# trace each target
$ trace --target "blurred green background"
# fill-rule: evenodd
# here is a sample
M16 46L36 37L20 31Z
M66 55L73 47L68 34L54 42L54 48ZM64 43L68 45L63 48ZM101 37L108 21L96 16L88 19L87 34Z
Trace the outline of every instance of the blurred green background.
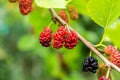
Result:
M51 21L51 17L50 14L47 9L40 8L38 7L34 4L32 12L28 15L26 16L22 16L19 11L18 3L10 3L6 0L0 0L0 80L97 80L97 78L96 74L82 72L82 63L85 58L89 55L89 49L87 48L79 41L79 43L74 49L70 50L63 48L58 50L53 48L52 46L48 48L43 47L39 42L39 35L43 28L48 25ZM88 16L80 14L79 19L74 21L70 19L70 25L83 36L92 43L97 44L100 40L102 36L103 32L103 28L100 27L93 22ZM58 26L57 24L52 24L51 27L54 33L57 30ZM115 71L114 71L116 80L119 80L118 76L119 74ZM99 64L101 62L99 58L96 55L92 54L94 56L99 60Z

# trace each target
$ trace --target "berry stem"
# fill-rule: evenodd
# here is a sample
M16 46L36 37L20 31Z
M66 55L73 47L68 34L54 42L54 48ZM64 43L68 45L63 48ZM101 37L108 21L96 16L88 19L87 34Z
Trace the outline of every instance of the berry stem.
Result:
M65 25L65 26L67 29L70 34L70 30L69 25Z
M48 27L50 27L53 23L53 21L49 23Z
M102 54L103 53L100 53L98 49L97 50L95 46L94 48L94 45L88 41L82 36L77 32L71 27L70 28L70 24L69 26L70 30L71 30L75 31L75 32L78 36L79 40L83 43L84 43L84 45L93 51L98 57L102 59L102 62L103 60L105 64L109 67L111 67L117 71L120 72L120 68L115 65L106 59ZM53 18L58 22L60 23L64 26L67 24L69 23L67 23L58 16L53 8L49 8L49 11L52 17Z
M104 40L106 35L105 36L105 31L104 33L101 40L98 45L103 43Z
M92 56L92 50L90 50L89 56Z
M101 46L105 48L106 46L103 44L98 44L94 46L96 47L100 47Z
M103 43L106 36L107 30L108 32L108 26L105 26L104 33L101 40L96 46L97 47L101 46L105 47L106 46L101 43Z
M106 75L106 78L108 78L110 73L111 67L109 67Z
M96 46L96 47L103 46L104 47L102 44L105 38L106 34L106 28L105 30L101 40Z

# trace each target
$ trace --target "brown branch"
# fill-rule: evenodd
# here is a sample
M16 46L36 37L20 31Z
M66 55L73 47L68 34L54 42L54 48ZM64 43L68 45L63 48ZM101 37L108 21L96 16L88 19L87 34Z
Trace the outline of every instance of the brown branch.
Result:
M111 67L117 71L120 72L120 68L115 65L109 61L93 46L93 44L88 41L77 32L71 27L70 26L69 24L68 24L59 17L54 10L55 9L50 8L49 11L52 17L53 18L58 22L65 26L66 25L67 25L71 28L70 29L75 31L78 36L80 41L83 43L91 50L98 56L100 57L103 62L104 60L104 64L105 63L107 67Z

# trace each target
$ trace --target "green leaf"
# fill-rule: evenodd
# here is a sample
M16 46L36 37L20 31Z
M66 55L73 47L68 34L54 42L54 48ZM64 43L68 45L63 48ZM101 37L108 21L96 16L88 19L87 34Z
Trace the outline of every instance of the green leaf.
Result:
M19 50L23 51L34 50L35 48L35 47L37 40L36 36L32 35L24 35L26 36L22 36L19 40L17 45Z
M114 23L108 30L106 35L107 35L111 42L115 45L120 48L120 39L119 41L120 33L120 20L118 23L118 21Z
M94 21L99 25L103 27L109 26L119 17L120 11L120 1L118 0L90 0L88 3L87 9L88 7L88 13L89 15L93 20Z
M55 0L35 0L35 2L38 6L46 8L66 8L66 1L64 0L59 0L61 1Z

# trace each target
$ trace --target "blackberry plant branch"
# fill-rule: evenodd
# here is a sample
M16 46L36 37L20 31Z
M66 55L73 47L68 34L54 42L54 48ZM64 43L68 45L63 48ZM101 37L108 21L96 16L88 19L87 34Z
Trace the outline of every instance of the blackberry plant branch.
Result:
M77 32L67 23L59 17L53 8L49 8L49 11L52 17L52 19L56 20L56 22L58 22L64 26L68 25L71 30L75 31L78 36L79 40L85 45L87 46L85 47L88 47L91 51L92 49L92 53L93 51L100 59L101 57L101 60L105 63L107 67L110 67L114 69L119 72L120 72L120 68L115 65L106 59L99 51L99 49L98 51L96 47L94 47L94 45L90 42L88 41L82 36Z

